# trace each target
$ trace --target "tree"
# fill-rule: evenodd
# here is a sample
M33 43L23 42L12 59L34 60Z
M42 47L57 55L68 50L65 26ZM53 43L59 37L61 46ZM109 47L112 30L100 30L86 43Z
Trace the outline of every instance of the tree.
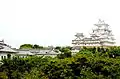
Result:
M31 44L24 44L20 46L20 49L32 49L33 47L33 45Z
M34 46L33 44L33 49L40 49L39 45L35 44Z
M24 44L20 46L20 49L43 49L45 47L41 46L40 46L36 44L35 45L29 44Z
M55 49L60 50L61 50L61 47L60 46L56 46Z
M66 48L62 48L61 51L62 53L57 56L58 58L62 59L70 57L72 57L70 49Z

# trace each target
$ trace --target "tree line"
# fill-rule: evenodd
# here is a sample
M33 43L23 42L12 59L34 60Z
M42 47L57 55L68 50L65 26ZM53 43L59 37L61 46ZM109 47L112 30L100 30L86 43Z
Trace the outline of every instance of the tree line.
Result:
M48 56L30 56L27 58L20 58L14 57L16 58L11 58L5 59L1 61L2 63L0 66L0 79L120 79L120 47L90 47L92 48L85 47L81 48L81 50L77 53L74 55L72 55L71 48L67 47L58 47L55 49L59 49L62 53L58 55L59 56L53 58Z
M43 49L45 47L35 44L36 45L30 44L24 44L19 46L21 47L18 49Z

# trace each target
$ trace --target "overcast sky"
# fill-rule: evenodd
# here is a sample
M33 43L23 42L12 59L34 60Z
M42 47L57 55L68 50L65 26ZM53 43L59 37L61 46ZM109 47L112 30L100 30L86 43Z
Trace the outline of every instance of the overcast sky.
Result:
M1 40L4 39L6 43L7 43L13 47L19 47L19 45L27 43L40 45L47 46L54 45L52 46L60 45L64 46L69 45L71 45L71 40L75 38L74 35L78 32L82 32L86 34L87 35L94 26L93 24L97 23L99 18L103 20L105 20L105 22L109 24L115 36L117 46L118 45L120 45L120 0L0 0L0 38Z

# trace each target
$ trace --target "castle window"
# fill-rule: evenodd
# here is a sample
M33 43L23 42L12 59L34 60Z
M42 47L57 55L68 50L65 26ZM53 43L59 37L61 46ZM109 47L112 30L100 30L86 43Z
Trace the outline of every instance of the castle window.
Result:
M1 56L1 59L3 59L3 56Z
M6 56L4 56L4 59L6 59Z

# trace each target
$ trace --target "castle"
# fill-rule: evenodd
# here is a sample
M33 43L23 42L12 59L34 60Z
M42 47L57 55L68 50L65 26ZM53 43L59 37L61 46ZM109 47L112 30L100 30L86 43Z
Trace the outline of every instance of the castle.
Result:
M105 21L99 20L97 24L93 24L95 25L95 28L92 29L92 32L91 32L89 37L87 37L82 33L78 33L74 36L77 37L73 40L72 41L73 47L88 46L114 46L115 42L114 39L115 41L114 36L112 33L112 31L109 26L109 25L104 22Z
M115 42L114 35L112 34L112 30L110 30L110 28L108 24L107 24L103 21L99 20L97 24L93 24L95 25L95 28L93 28L91 34L90 32L90 37L86 37L83 33L78 33L74 36L76 37L73 41L72 39L73 49L74 47L78 50L74 50L71 52L77 52L79 51L81 46L114 46ZM41 56L52 56L52 57L56 56L62 52L58 51L60 52L55 52L57 51L53 48L43 49L14 49L12 48L8 45L4 43L4 40L0 41L0 60L8 58L8 54L10 54L12 58L13 57L17 56L20 57L24 57L22 58L34 55Z

